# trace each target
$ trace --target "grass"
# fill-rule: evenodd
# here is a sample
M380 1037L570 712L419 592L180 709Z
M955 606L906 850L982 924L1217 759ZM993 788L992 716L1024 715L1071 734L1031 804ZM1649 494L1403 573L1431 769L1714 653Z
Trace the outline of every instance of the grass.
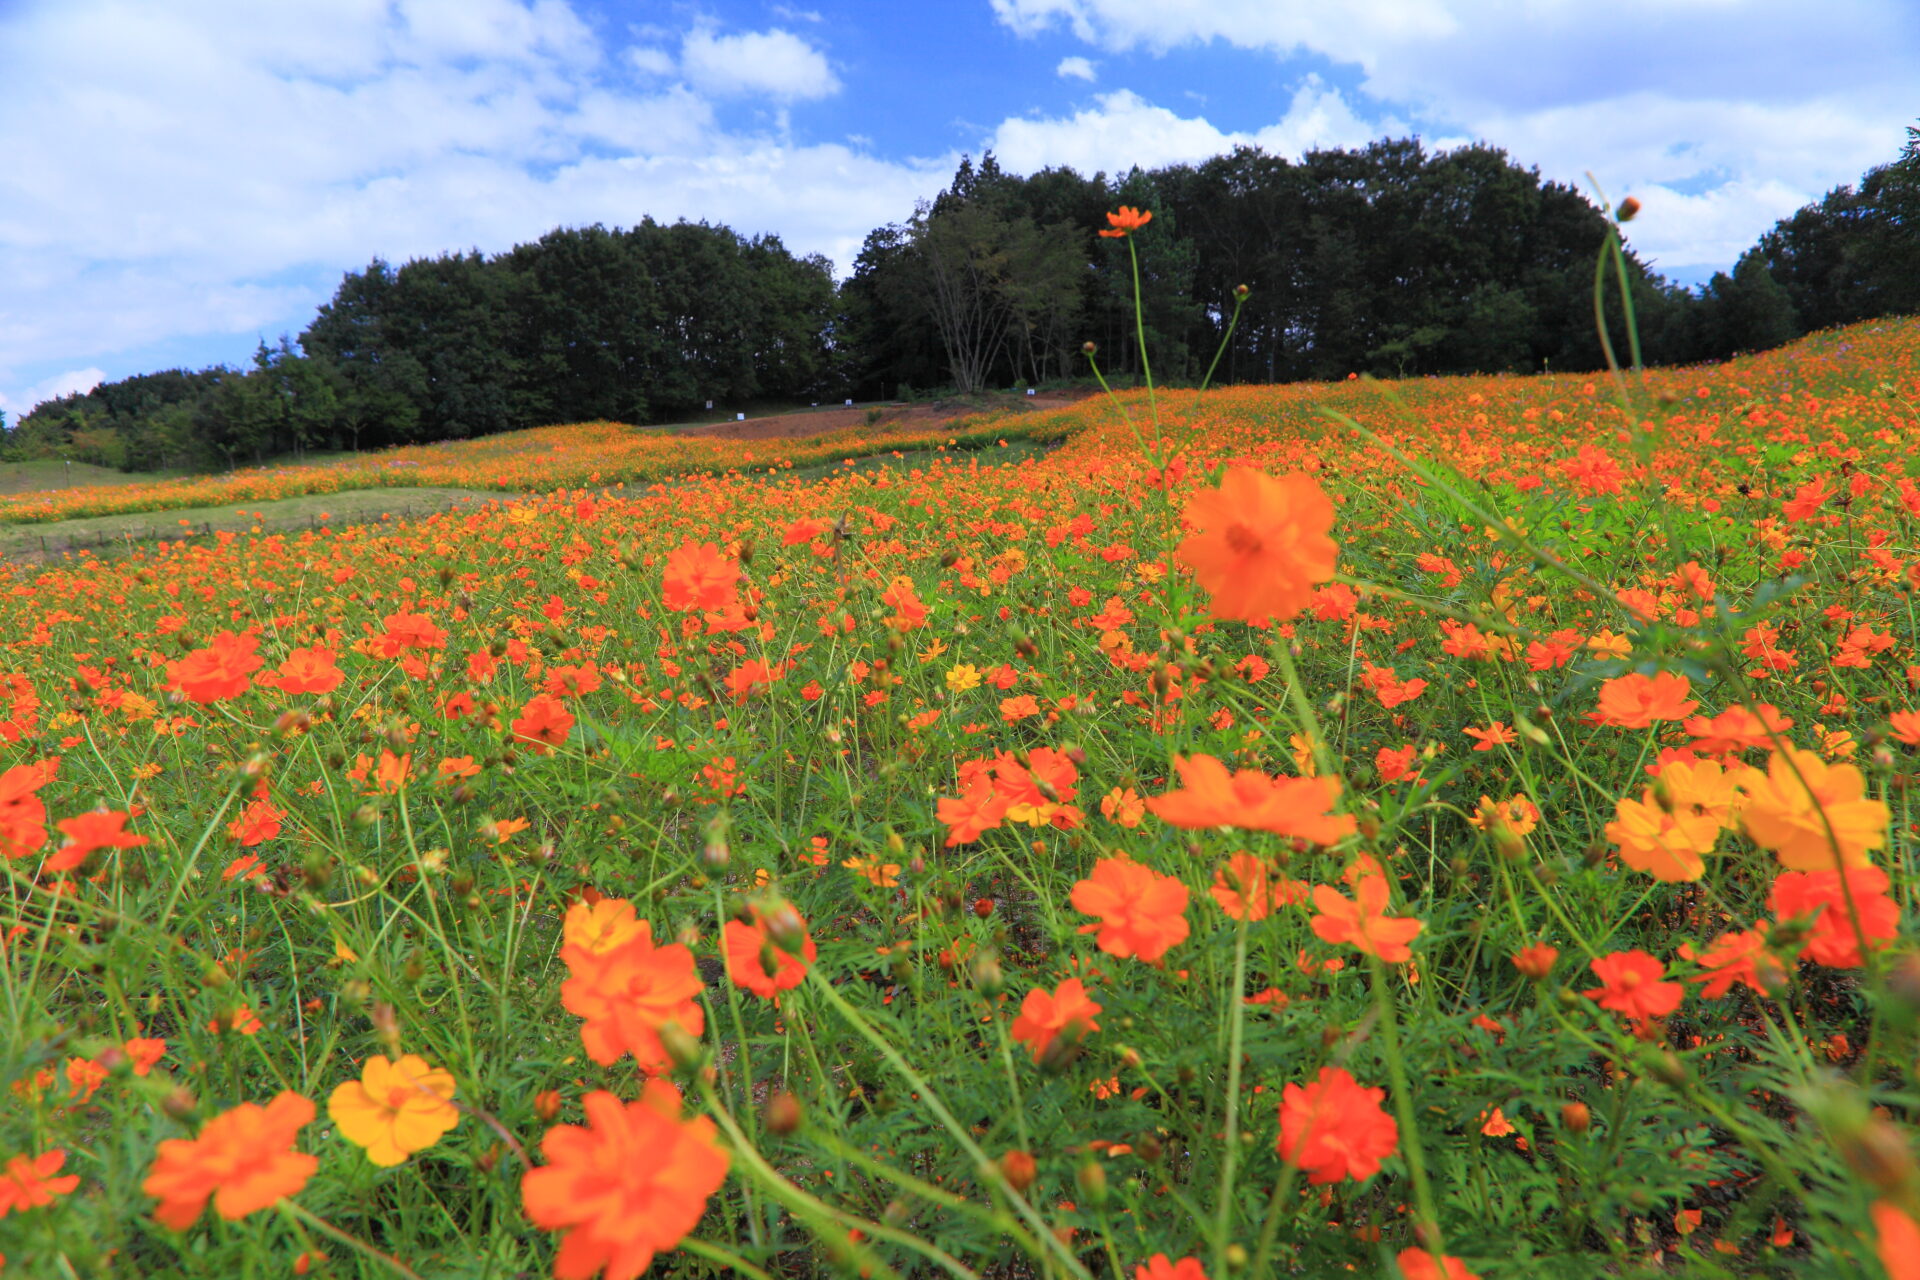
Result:
M286 534L327 526L336 528L386 520L410 520L459 506L501 500L499 492L443 487L351 490L320 496L305 496L236 507L199 507L62 520L30 525L0 524L0 558L42 558L88 549L104 552L165 540L191 540L219 534Z
M56 458L22 462L0 463L0 495L35 493L59 489L104 486L137 485L188 474L184 472L159 472L129 473L85 463L64 463Z

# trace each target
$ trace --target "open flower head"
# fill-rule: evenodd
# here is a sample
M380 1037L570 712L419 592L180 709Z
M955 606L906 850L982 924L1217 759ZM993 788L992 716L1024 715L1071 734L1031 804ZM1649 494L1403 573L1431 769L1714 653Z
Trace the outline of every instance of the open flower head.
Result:
M1342 789L1339 778L1273 778L1257 770L1239 770L1230 774L1222 762L1208 754L1173 758L1184 787L1144 801L1148 810L1171 825L1187 828L1230 827L1296 837L1318 844L1332 844L1356 831L1356 820L1350 815L1330 812Z
M1178 545L1176 554L1211 596L1212 614L1222 619L1284 621L1308 607L1314 588L1334 578L1338 548L1329 535L1334 521L1333 504L1317 481L1301 472L1275 478L1253 468L1229 467L1219 487L1195 492L1184 511L1185 524L1194 531Z
M393 1061L378 1055L367 1060L361 1078L339 1084L328 1098L328 1113L346 1139L364 1148L368 1159L377 1166L391 1166L404 1162L411 1154L431 1147L459 1122L459 1113L451 1101L456 1085L450 1072L430 1067L420 1056L410 1054Z
M1362 1087L1343 1067L1322 1067L1316 1080L1305 1085L1286 1084L1280 1111L1281 1130L1276 1149L1286 1161L1308 1171L1310 1184L1325 1184L1348 1178L1364 1180L1379 1171L1381 1162L1395 1153L1398 1143L1398 1123L1383 1110L1384 1089Z
M1122 205L1117 211L1106 213L1109 228L1099 230L1100 237L1112 238L1121 238L1146 226L1152 219L1152 212Z
M1072 978L1062 981L1052 993L1036 987L1027 995L1011 1028L1013 1038L1031 1047L1035 1061L1039 1062L1058 1039L1069 1045L1075 1045L1090 1032L1100 1029L1096 1017L1103 1009L1086 991L1080 979Z
M154 1211L155 1220L174 1230L184 1230L198 1218L210 1200L221 1217L234 1221L300 1191L318 1166L317 1158L293 1150L299 1130L316 1118L313 1101L293 1091L283 1091L265 1106L245 1102L211 1119L195 1139L170 1139L160 1142L157 1157L141 1189L161 1202Z
M683 1120L679 1091L663 1080L649 1080L639 1100L623 1103L610 1092L596 1091L585 1096L586 1126L562 1125L550 1129L540 1143L545 1164L525 1173L520 1187L527 1217L542 1230L565 1232L554 1262L555 1280L587 1280L604 1272L606 1280L635 1280L647 1271L657 1254L675 1248L697 1224L710 1197L724 1181L729 1158L716 1140L714 1121L704 1116Z
M1331 886L1319 885L1313 888L1312 901L1317 913L1312 919L1313 932L1323 940L1338 945L1350 945L1392 963L1402 963L1412 958L1408 944L1424 927L1421 920L1388 916L1389 886L1384 875L1362 875L1356 887L1356 899L1349 899Z
M1865 797L1866 780L1860 768L1845 763L1829 764L1812 752L1791 748L1773 753L1765 775L1749 774L1742 820L1747 834L1758 844L1773 851L1781 866L1794 871L1818 871L1870 865L1869 852L1886 844L1889 811L1885 804Z
M1181 881L1119 856L1102 859L1088 877L1075 883L1070 901L1076 910L1101 918L1099 923L1081 926L1081 932L1094 932L1101 950L1121 958L1136 957L1152 963L1161 959L1169 949L1186 938L1190 929L1185 915L1190 893Z

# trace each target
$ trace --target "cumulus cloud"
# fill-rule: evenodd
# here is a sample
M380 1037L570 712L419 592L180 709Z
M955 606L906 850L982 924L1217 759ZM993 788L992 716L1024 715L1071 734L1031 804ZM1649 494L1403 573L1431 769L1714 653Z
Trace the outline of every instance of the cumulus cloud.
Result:
M848 145L807 144L721 124L714 103L745 95L787 103L838 87L824 54L788 32L645 32L642 51L605 46L564 0L333 0L329 5L257 5L245 0L175 0L164 7L123 0L60 0L5 19L0 49L0 277L0 395L12 416L43 396L75 388L67 371L93 364L133 372L106 357L225 334L249 348L255 334L300 330L347 269L473 247L496 253L558 225L631 224L643 216L721 220L748 234L781 233L790 247L849 264L867 232L941 187L955 157L891 163Z
M1085 57L1077 56L1069 56L1062 59L1056 66L1056 75L1062 78L1071 78L1091 82L1096 79L1095 64Z
M1135 165L1145 168L1202 160L1242 145L1255 145L1271 152L1295 156L1314 147L1360 146L1377 134L1376 126L1360 118L1338 91L1311 79L1297 90L1285 115L1273 124L1252 132L1222 130L1203 117L1185 117L1125 89L1096 97L1095 105L1065 117L1016 118L1004 121L992 135L991 147L1005 168L1027 173L1048 166L1068 166L1085 173L1121 173Z
M64 371L42 380L13 396L0 391L0 411L15 419L39 403L90 390L106 378L104 370L91 368Z
M841 87L825 56L802 38L777 27L768 31L720 35L700 28L689 34L682 46L681 68L695 88L722 95L760 94L786 100L818 99L838 92Z

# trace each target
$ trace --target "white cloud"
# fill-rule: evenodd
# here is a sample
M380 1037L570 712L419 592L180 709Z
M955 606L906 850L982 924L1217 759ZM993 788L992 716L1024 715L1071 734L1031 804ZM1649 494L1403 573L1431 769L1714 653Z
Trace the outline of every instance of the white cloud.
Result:
M646 48L681 46L687 65L602 46L562 0L334 0L328 5L258 5L248 0L61 0L0 23L0 321L0 400L14 414L59 381L50 375L92 364L130 373L113 355L229 335L240 359L256 335L301 330L345 270L470 247L497 253L559 225L630 225L644 216L722 221L747 234L779 233L796 252L822 252L846 269L869 228L896 218L945 183L955 157L894 164L847 145L807 145L722 127L712 103L727 89L787 101L836 87L824 56L786 32L648 34Z
M105 379L105 372L97 367L65 371L43 380L12 396L0 391L0 412L7 414L12 426L22 416L41 402L88 391Z
M824 55L803 39L780 28L721 36L703 28L690 32L682 45L682 69L695 88L722 95L764 95L785 100L819 99L838 92L841 86Z
M1270 152L1295 156L1314 147L1358 146L1376 135L1376 126L1360 119L1337 91L1311 79L1296 91L1286 115L1273 124L1253 132L1223 131L1203 117L1184 117L1126 90L1097 96L1096 105L1066 118L1017 118L1004 121L992 136L991 146L1004 168L1027 173L1048 166L1068 166L1088 175L1098 171L1119 175L1135 165L1145 168L1202 160L1241 145L1259 146Z
M1487 140L1554 179L1585 187L1591 170L1616 198L1633 191L1648 205L1634 229L1637 248L1667 268L1698 276L1697 268L1727 265L1777 218L1896 154L1914 109L1912 68L1920 63L1920 27L1907 0L1615 0L1603 9L1569 0L1348 0L1340 5L1275 3L1271 0L991 0L999 22L1023 37L1061 31L1102 50L1156 53L1215 43L1270 53L1278 60L1356 68L1361 107L1375 133L1395 131L1376 111L1393 111L1433 142ZM1146 136L1163 151L1204 136L1203 121L1156 120ZM1343 122L1330 116L1325 126L1337 135ZM1297 98L1286 119L1301 115Z
M1069 56L1062 59L1056 67L1056 75L1062 78L1072 78L1092 82L1096 79L1096 64L1082 56Z
M671 54L661 49L644 46L633 46L626 51L625 56L629 64L643 74L657 76L669 76L674 73L677 64Z

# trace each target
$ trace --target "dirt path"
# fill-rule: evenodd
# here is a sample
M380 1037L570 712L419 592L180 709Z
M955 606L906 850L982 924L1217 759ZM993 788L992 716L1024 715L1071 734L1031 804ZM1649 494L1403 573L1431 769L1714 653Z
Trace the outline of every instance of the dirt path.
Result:
M1096 392L1077 389L1066 391L1048 391L1031 396L1002 393L917 403L897 402L804 410L790 413L681 428L676 434L744 440L793 439L861 426L932 425L949 420L993 412L1022 412L1065 407ZM870 422L869 415L877 409L880 415Z

